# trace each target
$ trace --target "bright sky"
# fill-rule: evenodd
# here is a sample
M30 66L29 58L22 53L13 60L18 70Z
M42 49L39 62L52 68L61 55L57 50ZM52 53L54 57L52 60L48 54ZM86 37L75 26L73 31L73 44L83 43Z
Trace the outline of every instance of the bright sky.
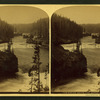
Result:
M70 20L72 20L79 24L87 24L90 23L88 24L94 23L92 24L96 23L94 24L99 23L100 23L100 5L99 7L97 6L79 6L73 7L75 6L71 7L65 7L56 11L56 13L62 16L64 16L68 18L70 18Z
M7 6L9 7L5 6L6 7L2 6L0 8L0 16L1 20L4 20L10 24L17 24L22 23L22 24L26 23L24 24L28 23L32 23L37 20L41 18L43 18L48 17L47 13L46 13L42 10L38 8L34 7L29 7L25 6L27 7L21 6L23 7L17 6Z
M56 13L71 19L72 20L79 24L83 24L100 23L100 5L80 5L82 6L78 5L56 5L58 4L54 5L53 4L51 5L3 5L5 6L1 5L0 8L0 17L1 19L6 21L11 24L17 24L21 23L24 24L28 23L32 23L37 20L41 18L43 18L48 17L49 14L49 18L50 18L53 13L56 12Z

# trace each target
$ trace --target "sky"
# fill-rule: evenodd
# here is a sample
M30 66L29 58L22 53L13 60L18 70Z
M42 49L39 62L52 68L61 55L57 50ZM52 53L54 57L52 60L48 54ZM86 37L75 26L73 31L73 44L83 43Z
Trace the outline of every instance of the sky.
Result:
M32 23L36 21L41 18L47 18L48 17L47 13L46 13L42 10L38 8L34 7L30 7L24 6L26 7L22 6L1 6L0 9L0 19L5 21L10 24L25 24Z
M97 6L78 6L74 7L75 6L71 7L64 7L54 12L60 15L66 17L71 19L69 20L72 20L79 24L95 24L100 23L100 5L99 7Z
M48 17L49 14L49 17L51 16L53 12L55 12L60 15L66 17L71 19L69 20L72 20L79 24L95 24L100 23L100 6L91 6L93 5L89 6L84 5L86 6L81 6L77 5L79 6L73 5L74 6L64 5L41 5L37 6L39 5L36 5L32 6L0 6L0 17L3 21L4 20L10 24L23 24L32 23L37 20L41 18L43 18ZM43 10L41 10L42 9L43 7ZM40 9L39 8L40 6Z

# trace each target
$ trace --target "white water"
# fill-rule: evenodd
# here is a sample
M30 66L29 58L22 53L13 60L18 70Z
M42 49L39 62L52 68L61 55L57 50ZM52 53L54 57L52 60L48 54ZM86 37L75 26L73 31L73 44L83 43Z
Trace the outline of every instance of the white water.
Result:
M82 49L87 48L91 49L92 48L100 48L100 44L95 44L95 39L93 39L89 36L87 37L85 37L81 40L82 44ZM71 51L72 51L76 49L76 43L72 43L74 44L65 44L61 45L65 48L63 49L67 49Z
M28 76L28 69L31 68L32 64L32 58L34 51L33 47L35 46L31 44L26 44L26 39L22 39L24 38L20 36L13 38L13 45L12 47L14 50L15 55L18 57L19 71L17 74L16 72L17 76L16 78L11 78L3 80L0 80L0 92L19 92L17 91L21 90L21 92L31 92L28 90L31 86L30 87L29 83L31 79L32 78ZM42 65L40 66L42 70L48 63L48 51L44 49L43 49L39 51L41 52L40 56L40 60L42 61ZM45 85L49 86L49 76L48 74L48 79L46 80L44 79L45 73L40 73L40 80L45 88ZM1 44L0 45L0 50L4 51L7 47L7 44L5 43Z
M27 73L23 73L23 74L20 72L18 72L18 76L19 77L15 78L8 79L0 83L0 92L18 92L21 88L21 92L30 92L29 88L31 87L29 84L30 80L31 82L31 77L29 77ZM46 82L46 80L44 78L44 73L40 73L40 80L42 83L45 88ZM48 79L47 82L49 81ZM49 84L48 82L47 85ZM49 78L49 75L48 76Z
M97 76L96 70L99 68L100 68L100 44L96 44L95 46L95 40L93 39L89 36L90 37L86 37L81 40L82 42L82 49L83 53L86 57L87 58L87 62L88 72L85 73L86 76L83 78L79 78L75 79L68 83L66 83L57 87L52 91L54 92L85 92L89 91L93 92L97 92L100 90L98 90L100 87L100 85L98 84L100 81L100 77ZM77 45L74 44L63 44L65 45L61 45L65 48L63 49L67 49L71 51L75 50L75 46Z

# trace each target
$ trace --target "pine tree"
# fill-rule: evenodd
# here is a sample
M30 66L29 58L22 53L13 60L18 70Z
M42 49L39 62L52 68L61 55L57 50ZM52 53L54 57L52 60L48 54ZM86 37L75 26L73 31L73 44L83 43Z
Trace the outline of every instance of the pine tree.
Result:
M33 92L34 89L34 92L41 92L41 90L43 87L42 83L40 81L40 63L41 65L40 58L40 54L39 56L40 52L40 47L38 42L36 41L35 47L34 50L34 56L32 57L33 59L33 65L31 69L29 71L29 76L31 77L31 81L30 81L29 85L31 85L30 92Z
M51 20L51 31L52 39L51 37L52 41L51 39L52 44L59 45L59 44L68 43L66 42L70 40L72 43L76 43L82 38L83 34L82 35L83 31L83 28L75 22L70 20L71 19L69 19L65 17L59 16L61 15L53 14Z

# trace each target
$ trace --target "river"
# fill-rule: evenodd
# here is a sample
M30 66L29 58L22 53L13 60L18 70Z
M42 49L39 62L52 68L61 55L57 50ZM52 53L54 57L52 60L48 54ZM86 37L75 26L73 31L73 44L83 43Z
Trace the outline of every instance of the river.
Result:
M62 85L56 87L53 91L54 92L89 92L87 91L94 92L98 92L100 89L100 77L97 76L97 72L96 74L98 68L100 68L100 44L95 44L95 40L90 37L92 36L90 36L82 38L82 51L85 56L87 59L87 66L88 72L85 73L85 77L79 78L73 80L68 83L66 83ZM75 48L76 44L65 44L61 46L65 47L63 48L65 49L69 49L71 51L75 50Z
M3 80L0 80L0 92L18 92L20 90L22 92L30 92L29 89L31 86L30 87L29 83L31 79L28 75L28 71L32 66L32 57L34 54L34 44L27 44L26 42L26 38L25 40L22 36L18 36L16 37L15 37L12 39L13 43L12 47L14 51L14 53L18 58L18 66L19 72L16 73L16 77ZM44 71L46 66L49 62L49 51L46 49L41 48L40 51L40 60L42 63L40 67L40 72L41 70L40 76L40 80L45 88L46 83L49 87L49 73L48 76L47 74L48 78L47 80L44 79L45 75ZM2 51L7 48L7 44L5 43L1 44L0 45L0 50L2 50Z

